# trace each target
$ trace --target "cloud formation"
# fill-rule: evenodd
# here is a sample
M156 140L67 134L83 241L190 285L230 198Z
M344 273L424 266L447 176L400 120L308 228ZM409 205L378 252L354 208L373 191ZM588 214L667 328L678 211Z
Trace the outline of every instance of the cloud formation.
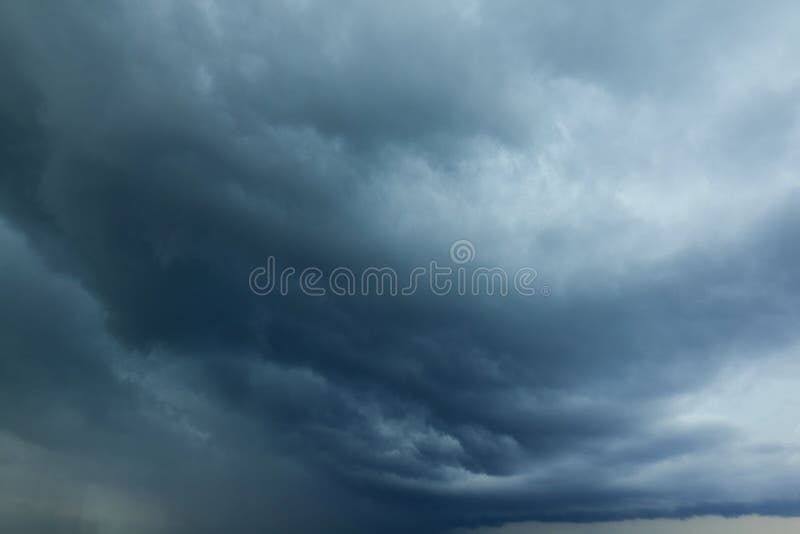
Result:
M0 524L17 532L63 531L234 532L422 532L523 520L596 520L748 513L799 514L800 436L795 427L798 290L798 76L794 61L800 12L792 2L732 2L719 7L679 1L654 8L623 0L605 4L449 2L380 6L366 2L243 2L235 5L212 1L5 3L0 7L0 269L0 472L12 482ZM549 298L502 297L256 296L248 289L248 273L271 255L287 266L410 267L448 259L448 247L459 238L476 243L476 265L534 266L554 289Z

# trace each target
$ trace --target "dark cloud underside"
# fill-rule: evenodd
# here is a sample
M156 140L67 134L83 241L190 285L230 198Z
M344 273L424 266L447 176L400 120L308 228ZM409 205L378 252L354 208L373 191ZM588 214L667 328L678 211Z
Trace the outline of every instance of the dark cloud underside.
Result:
M796 402L798 290L798 79L795 58L800 11L791 2L673 3L655 6L619 1L590 7L576 3L400 3L209 2L6 2L0 5L0 476L0 528L16 532L331 532L421 532L522 520L595 520L686 516L698 513L797 515L800 437L791 419ZM425 292L409 297L255 296L247 286L249 272L272 254L283 266L393 266L401 272L446 256L451 242L464 237L476 243L479 265L534 266L553 289L552 297L437 297Z

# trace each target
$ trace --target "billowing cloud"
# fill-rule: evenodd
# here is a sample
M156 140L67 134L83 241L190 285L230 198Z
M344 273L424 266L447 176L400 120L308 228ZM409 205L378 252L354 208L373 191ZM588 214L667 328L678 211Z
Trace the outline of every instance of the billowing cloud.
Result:
M364 2L114 2L101 5L77 1L58 4L8 3L0 6L0 221L0 400L0 471L12 484L13 505L0 508L0 524L16 531L159 531L428 532L522 520L600 520L743 513L799 514L800 436L791 421L797 366L798 266L798 76L794 61L800 12L794 4L742 2L716 6L679 2L654 8L621 1L602 5L465 2L379 6ZM272 256L282 266L332 268L392 267L402 274L431 261L449 264L449 245L460 238L474 243L476 255L468 267L536 268L537 295L361 296L255 295L247 284L251 272Z

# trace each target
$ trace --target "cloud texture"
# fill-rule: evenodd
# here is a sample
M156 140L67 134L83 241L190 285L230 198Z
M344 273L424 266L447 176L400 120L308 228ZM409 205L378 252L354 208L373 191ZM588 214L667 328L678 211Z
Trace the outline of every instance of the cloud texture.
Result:
M685 516L695 514L800 514L800 429L793 417L797 410L800 214L798 25L800 10L793 2L660 3L445 2L441 3L145 1L4 2L0 7L0 474L0 527L16 532L425 532L522 520L595 520ZM534 266L553 289L550 297L410 297L256 296L248 289L248 273L271 255L285 266L392 266L402 271L446 256L457 238L475 242L479 265Z

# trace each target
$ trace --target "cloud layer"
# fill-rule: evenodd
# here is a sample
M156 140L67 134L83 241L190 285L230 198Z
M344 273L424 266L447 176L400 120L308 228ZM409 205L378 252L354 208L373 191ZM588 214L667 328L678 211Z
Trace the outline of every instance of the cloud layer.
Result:
M798 279L798 75L795 58L800 10L791 2L671 3L656 7L620 1L592 7L573 3L403 3L209 2L5 3L0 7L0 269L0 473L13 484L3 491L0 525L16 532L108 532L264 532L420 532L521 520L583 520L750 513L799 514L800 428L791 421L796 410ZM401 271L446 258L457 238L476 243L476 265L534 266L553 289L551 297L359 297L252 295L247 275L270 255L293 267L391 266Z

